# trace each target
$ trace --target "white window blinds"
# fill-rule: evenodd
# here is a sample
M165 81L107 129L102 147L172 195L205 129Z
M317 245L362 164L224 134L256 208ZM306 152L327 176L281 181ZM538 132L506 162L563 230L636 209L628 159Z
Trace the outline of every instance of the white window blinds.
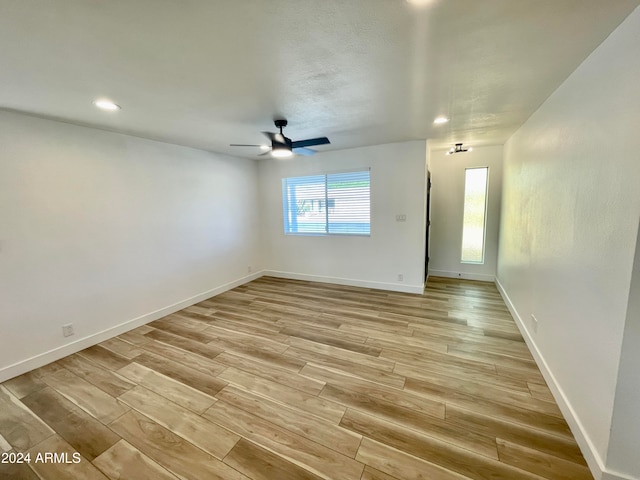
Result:
M286 234L317 234L370 235L370 172L367 170L354 172L286 178L282 179L283 197L284 229Z

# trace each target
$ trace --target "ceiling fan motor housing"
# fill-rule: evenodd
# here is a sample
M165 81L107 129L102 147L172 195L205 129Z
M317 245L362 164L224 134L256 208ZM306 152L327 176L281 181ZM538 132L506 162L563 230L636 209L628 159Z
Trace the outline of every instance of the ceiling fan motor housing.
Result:
M280 129L280 133L273 135L272 140L272 149L276 149L287 150L292 151L292 140L283 135L282 129L288 125L288 121L284 119L275 119L274 122L275 126Z

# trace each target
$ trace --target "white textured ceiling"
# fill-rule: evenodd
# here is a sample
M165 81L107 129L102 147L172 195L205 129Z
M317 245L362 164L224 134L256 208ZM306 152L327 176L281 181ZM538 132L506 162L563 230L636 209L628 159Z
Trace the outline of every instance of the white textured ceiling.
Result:
M265 143L260 131L274 131L273 117L286 117L290 122L285 134L295 140L327 135L333 144L315 148L320 151L419 139L431 139L438 148L462 141L467 145L502 144L580 63L639 4L640 0L430 0L421 8L399 0L0 0L0 108L9 109L214 151L253 157L260 151L252 148L230 148L228 143ZM101 112L91 104L96 97L109 97L124 108L116 113ZM433 125L433 119L442 114L452 120L441 127Z

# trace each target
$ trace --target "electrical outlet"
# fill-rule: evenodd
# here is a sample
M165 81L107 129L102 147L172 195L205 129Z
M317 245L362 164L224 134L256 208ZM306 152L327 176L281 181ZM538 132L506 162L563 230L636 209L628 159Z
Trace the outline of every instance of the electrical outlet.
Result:
M406 222L407 216L406 214L397 214L396 217L396 221L401 222Z
M537 333L538 329L538 320L534 314L531 314L531 321L532 329L534 333Z
M68 337L74 335L74 329L73 324L67 324L62 326L62 332L64 337Z
M397 279L398 277L398 281L402 282L403 280L403 274L398 274Z

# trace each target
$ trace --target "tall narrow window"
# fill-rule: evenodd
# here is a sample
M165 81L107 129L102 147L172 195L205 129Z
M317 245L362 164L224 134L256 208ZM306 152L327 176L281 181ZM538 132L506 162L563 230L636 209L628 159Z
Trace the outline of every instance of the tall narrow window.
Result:
M284 230L286 234L323 234L370 235L370 171L365 171L287 178L282 179Z
M465 173L464 210L461 261L464 263L476 263L480 264L484 263L484 247L486 220L487 190L488 176L488 167L482 167L478 168L466 168Z

